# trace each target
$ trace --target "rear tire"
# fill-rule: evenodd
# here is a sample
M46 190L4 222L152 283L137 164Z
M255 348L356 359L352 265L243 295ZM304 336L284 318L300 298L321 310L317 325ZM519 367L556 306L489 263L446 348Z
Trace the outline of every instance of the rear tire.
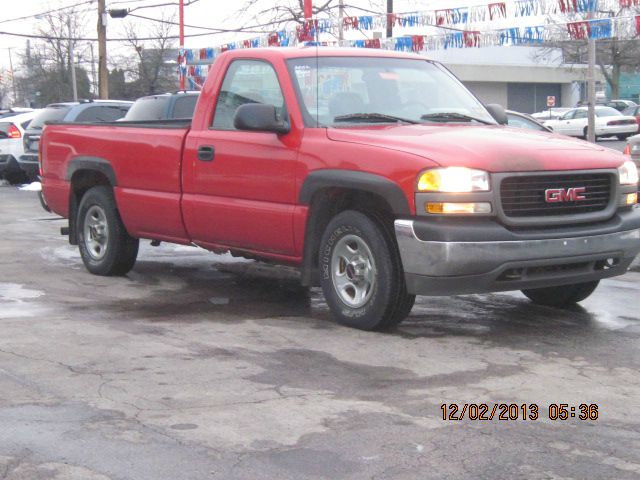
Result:
M333 315L340 324L364 330L386 330L398 324L409 314L416 297L407 293L400 258L393 238L380 220L375 220L362 213L352 210L347 210L336 215L329 223L321 239L320 250L321 284L326 301Z
M548 287L522 290L522 293L532 301L537 304L556 307L564 307L572 305L585 299L591 295L599 284L599 281L592 281L583 283L554 287Z
M621 141L623 141L627 139L628 138L634 134L620 134L622 135L617 135L617 139Z
M139 240L130 236L126 230L119 215L111 188L104 186L97 186L88 190L82 198L78 209L77 224L78 243L81 256L86 268L93 274L105 276L124 275L134 266L137 256L139 244Z

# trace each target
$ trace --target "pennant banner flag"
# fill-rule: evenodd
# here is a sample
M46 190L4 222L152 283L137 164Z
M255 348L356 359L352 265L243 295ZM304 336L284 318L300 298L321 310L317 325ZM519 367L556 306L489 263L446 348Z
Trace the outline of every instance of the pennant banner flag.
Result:
M640 0L516 0L512 2L495 2L469 7L442 9L420 12L343 17L340 23L327 19L315 19L306 21L293 30L282 30L259 37L225 44L215 48L182 49L178 57L178 74L189 79L191 86L201 85L208 72L208 68L220 53L241 48L312 45L343 46L361 48L379 48L409 52L420 52L432 50L456 48L474 48L491 46L538 45L548 41L599 39L615 37L630 38L640 35L640 16L637 9L640 5ZM368 32L385 30L388 24L397 27L409 28L430 27L441 27L459 31L424 35L409 34L400 37L387 39L368 39L337 41L318 41L320 34L328 34L337 38L340 31ZM556 16L568 22L504 28L504 24L511 18L518 18L521 25L525 17ZM577 21L578 14L610 12L619 12L616 17ZM477 28L476 25L484 24L484 28Z

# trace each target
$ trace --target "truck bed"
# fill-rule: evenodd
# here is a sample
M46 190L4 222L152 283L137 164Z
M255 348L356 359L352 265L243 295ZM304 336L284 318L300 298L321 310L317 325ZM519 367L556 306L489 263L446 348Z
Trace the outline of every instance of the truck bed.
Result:
M182 147L190 126L190 121L180 120L164 121L124 122L85 124L51 123L44 129L42 145L42 158L46 160L46 169L43 173L43 182L48 190L47 198L52 211L68 217L69 199L69 182L72 176L83 168L83 163L108 162L115 178L114 190L121 216L127 229L132 235L155 238L161 225L162 238L170 241L185 242L187 237L183 224L180 209Z

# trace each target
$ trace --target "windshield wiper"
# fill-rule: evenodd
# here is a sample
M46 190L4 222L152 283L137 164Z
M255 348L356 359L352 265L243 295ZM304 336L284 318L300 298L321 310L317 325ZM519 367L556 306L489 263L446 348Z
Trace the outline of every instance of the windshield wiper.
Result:
M342 115L334 117L334 121L338 122L356 120L368 120L380 122L385 122L389 121L394 122L402 122L412 124L418 124L418 121L390 115L379 113L353 113L351 114Z
M434 113L422 115L421 118L422 120L445 121L443 122L452 121L468 121L466 122L474 121L489 125L493 125L494 123L489 121L471 116L464 114L456 112L437 112L439 113Z

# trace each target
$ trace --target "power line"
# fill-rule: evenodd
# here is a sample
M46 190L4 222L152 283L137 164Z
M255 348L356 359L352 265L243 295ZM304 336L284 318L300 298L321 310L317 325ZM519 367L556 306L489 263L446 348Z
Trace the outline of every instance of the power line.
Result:
M87 0L76 4L70 5L35 14L4 20L0 20L0 24L2 23L6 23L10 22L35 18L49 14L85 5L94 3L96 0Z
M246 27L241 27L230 29L225 29L219 28L198 26L187 24L183 25L189 28L206 30L212 32L209 34L226 33L271 33L263 30L250 30L252 29L261 27L265 27L285 22L290 20L279 20L260 24L253 25ZM135 14L129 14L128 16L171 25L179 25L179 23L170 20L154 18Z
M27 38L48 40L71 41L82 41L97 42L98 38L76 37L54 36L47 35L25 34L16 33L14 32L0 31L0 35L5 35L9 36ZM145 37L137 38L137 40L144 41L167 39L178 39L179 35L168 35L170 36L156 37ZM185 37L195 37L208 36L216 33L214 32L202 33L185 35ZM125 38L107 38L107 42L127 42L131 39ZM264 34L269 32L260 32ZM240 30L238 33L242 33Z

